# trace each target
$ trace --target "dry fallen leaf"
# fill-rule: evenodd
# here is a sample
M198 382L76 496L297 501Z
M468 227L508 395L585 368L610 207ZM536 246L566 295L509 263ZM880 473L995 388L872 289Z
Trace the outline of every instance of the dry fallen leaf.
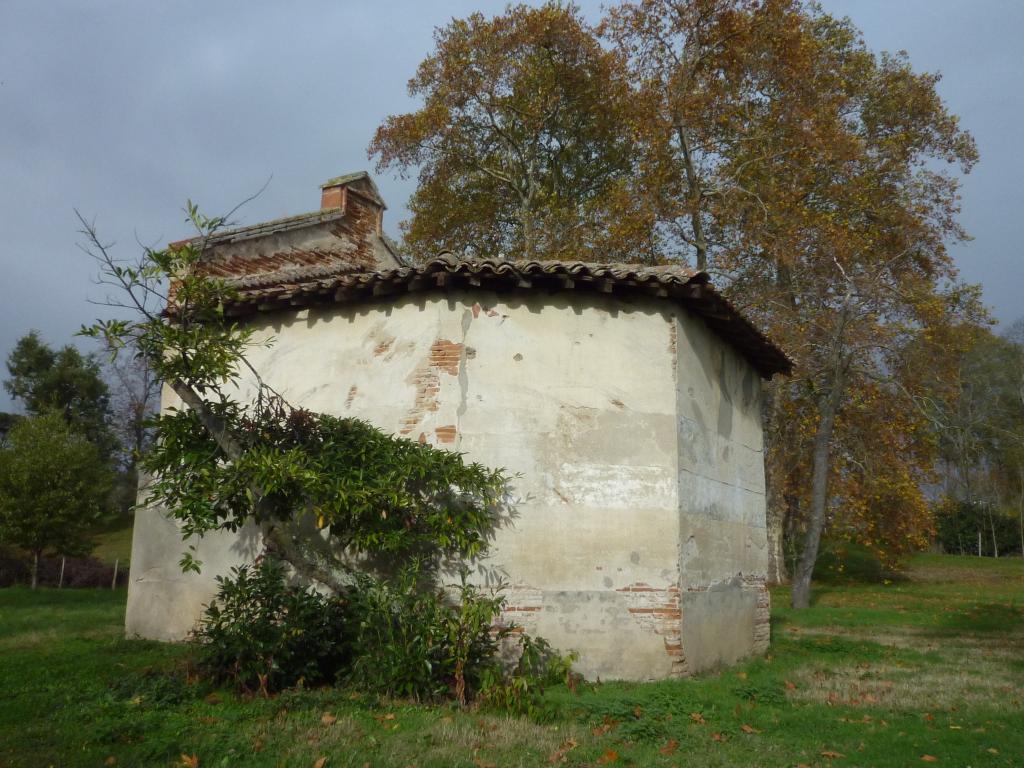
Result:
M785 681L785 686L787 690L793 690L797 689L797 685L794 683L788 680Z
M659 749L659 753L666 756L669 756L673 754L677 751L679 744L678 740L674 739L670 739L664 746Z
M109 766L117 766L117 758L113 756L109 756L104 760L104 765Z
M633 711L634 716L638 719L642 718L643 711L641 707L640 706L636 706Z
M995 755L999 754L999 750L995 748L988 748L987 751L992 754Z
M702 714L698 712L690 713L690 717L693 722L697 724L702 725L706 724L706 721Z
M570 738L561 744L557 750L549 757L549 763L554 764L560 763L565 761L565 757L567 753L576 748L578 744L575 739Z
M923 754L920 759L925 762L937 762L938 758L932 755L928 754Z
M723 743L727 740L727 736L723 733L719 732L714 732L711 736L715 742Z
M618 722L605 716L604 721L601 725L595 726L592 730L593 735L598 736L606 735L616 727Z
M328 726L335 724L337 721L337 717L330 713L325 713L321 718L321 722L323 725Z
M199 759L196 754L190 755L182 753L180 756L180 762L179 764L180 768L199 768Z
M221 696L218 693L214 692L207 695L204 699L206 703L213 705L219 704L222 700Z
M748 676L746 672L738 672L737 674L736 672L736 677L742 680L746 680Z
M755 728L747 724L741 725L741 729L744 733L751 734L756 734L761 733L761 730Z
M598 764L605 764L617 762L619 760L619 756L616 750L612 749L608 749L597 761Z
M845 757L845 755L836 751L832 750L824 750L820 752L821 756L829 760L839 759Z
M324 768L327 762L327 758L328 757L324 756L317 759L313 765L313 768Z
M257 753L261 752L263 750L265 743L262 737L258 737L254 740L253 747L253 751Z

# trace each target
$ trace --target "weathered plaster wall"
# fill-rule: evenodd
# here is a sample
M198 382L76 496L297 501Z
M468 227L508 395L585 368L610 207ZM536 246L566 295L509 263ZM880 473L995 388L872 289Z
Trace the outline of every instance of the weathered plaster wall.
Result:
M183 541L178 524L166 516L161 508L138 508L135 513L126 615L126 635L162 640L180 640L185 638L194 627L203 610L216 593L215 576L227 574L230 569L252 561L261 549L258 530L253 527L244 529L236 534L221 532ZM178 563L182 554L190 544L196 547L194 555L205 566L200 574L183 573ZM162 398L162 408L180 407L180 402L166 386ZM140 490L139 503L144 502L145 492Z
M764 585L767 568L767 550L761 409L761 383L755 371L732 347L722 344L703 326L682 315L675 326L678 420L680 525L679 563L685 672L691 673L721 664L729 664L753 652L766 650L768 642L768 594Z
M266 379L290 400L316 410L365 418L387 430L466 453L472 460L522 474L515 487L521 500L513 527L500 531L486 565L508 582L508 617L563 649L581 652L580 671L591 678L658 679L727 660L752 648L746 631L717 645L698 628L720 626L713 634L735 635L734 621L757 621L744 602L758 591L732 585L763 570L763 471L760 464L760 424L755 418L760 383L749 367L704 328L668 302L647 299L631 302L588 294L529 295L474 292L414 294L394 301L263 316L265 334L277 338L272 349L254 349L250 359ZM253 536L240 543L225 537L202 542L203 575L182 577L175 566L182 547L170 524L154 511L138 517L127 630L146 636L182 637L213 592L213 576L252 554ZM707 588L729 593L720 607ZM695 650L687 652L687 616Z

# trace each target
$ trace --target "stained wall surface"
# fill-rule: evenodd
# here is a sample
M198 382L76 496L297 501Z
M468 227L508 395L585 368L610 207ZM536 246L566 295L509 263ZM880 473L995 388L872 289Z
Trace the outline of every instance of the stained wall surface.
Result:
M388 431L468 454L469 459L516 473L517 518L499 533L485 567L508 582L508 619L581 656L578 669L589 678L657 679L729 661L754 649L764 571L764 498L759 409L760 383L752 369L697 321L669 302L650 299L627 300L588 294L500 294L480 291L412 294L397 300L261 316L262 334L276 338L271 349L253 349L250 359L267 381L291 401L315 410L364 418ZM137 518L127 626L130 634L164 638L184 637L214 591L214 576L254 555L255 535L201 541L202 575L182 576L175 566L183 547L171 524L156 509Z

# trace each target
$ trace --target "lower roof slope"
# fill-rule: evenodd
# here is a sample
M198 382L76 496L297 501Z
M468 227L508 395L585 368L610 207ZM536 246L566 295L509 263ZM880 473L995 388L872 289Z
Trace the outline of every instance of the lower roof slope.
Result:
M360 271L319 275L307 274L290 281L282 281L279 272L273 280L261 281L249 277L236 282L237 296L226 308L228 315L237 316L330 303L351 303L435 289L478 288L506 291L578 291L620 295L646 295L673 301L704 321L712 331L740 352L764 378L791 373L793 361L710 284L708 273L677 266L644 266L616 263L602 264L562 261L538 261L516 262L497 260L462 261L447 255L418 265L371 271Z

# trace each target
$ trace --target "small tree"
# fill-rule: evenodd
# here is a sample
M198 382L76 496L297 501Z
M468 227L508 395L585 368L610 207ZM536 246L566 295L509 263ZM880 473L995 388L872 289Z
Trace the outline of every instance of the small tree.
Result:
M38 583L39 558L48 550L63 554L81 554L90 550L89 532L105 513L111 478L107 463L99 449L67 424L60 412L53 411L21 420L13 426L0 453L0 541L25 549L33 555L31 585L34 590Z
M103 339L115 355L126 348L141 357L186 406L164 412L153 419L154 445L142 460L142 468L155 478L149 487L149 503L160 505L181 523L184 537L256 524L260 529L268 554L288 563L299 575L341 594L353 585L352 554L394 560L410 555L434 562L471 558L482 553L503 511L508 479L503 472L464 462L461 455L386 434L363 421L338 418L295 407L268 385L244 357L247 347L259 343L253 328L231 321L224 310L238 294L229 281L208 276L202 267L208 238L224 225L227 217L205 217L190 202L188 218L199 234L190 243L164 250L147 250L136 264L116 260L88 222L81 220L88 247L102 267L101 281L120 289L120 296L107 302L135 309L133 319L100 320L81 334ZM244 372L257 386L254 400L240 403L236 394ZM183 570L200 570L190 551L182 555Z

